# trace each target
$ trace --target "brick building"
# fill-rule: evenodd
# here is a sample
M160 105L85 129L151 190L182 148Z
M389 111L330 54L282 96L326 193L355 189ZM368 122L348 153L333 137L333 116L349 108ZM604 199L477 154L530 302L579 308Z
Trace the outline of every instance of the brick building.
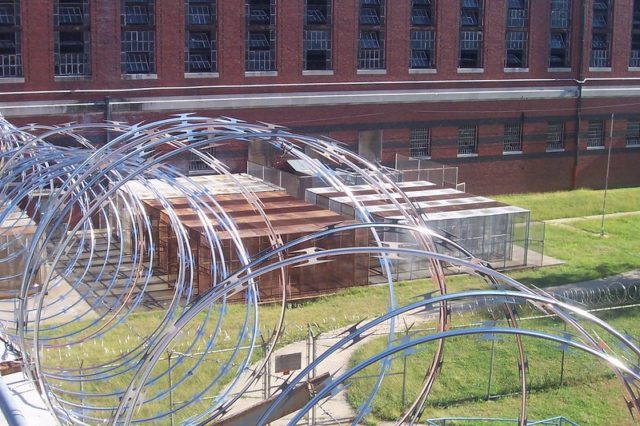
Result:
M326 135L347 143L364 155L392 165L396 152L459 166L461 179L473 193L556 190L583 186L602 187L611 142L611 185L640 185L640 29L640 0L141 0L0 0L0 112L15 123L117 120L132 122L163 118L172 113L190 111L200 114L273 122L307 134ZM215 153L237 171L245 170L246 147L227 145Z

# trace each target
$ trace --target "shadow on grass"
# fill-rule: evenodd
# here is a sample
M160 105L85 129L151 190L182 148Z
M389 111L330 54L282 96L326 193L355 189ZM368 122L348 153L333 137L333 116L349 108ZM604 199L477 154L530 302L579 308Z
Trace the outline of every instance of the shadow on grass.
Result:
M554 266L521 274L515 273L509 274L527 285L534 285L542 288L577 283L610 277L626 272L637 269L638 265L629 263L618 263L612 264L606 263L602 263L590 268L582 268L570 267L563 265Z

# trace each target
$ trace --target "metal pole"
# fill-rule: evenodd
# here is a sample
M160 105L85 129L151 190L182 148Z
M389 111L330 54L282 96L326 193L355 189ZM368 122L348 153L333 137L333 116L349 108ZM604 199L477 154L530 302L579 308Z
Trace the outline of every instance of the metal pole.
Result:
M602 219L601 223L600 236L604 236L604 223L605 219L606 205L608 189L609 182L610 164L611 155L613 140L614 112L611 115L611 120L609 138L609 144L608 151L606 172L605 179L605 184L603 201L602 214Z
M83 416L85 415L84 393L84 389L83 380L84 376L82 370L84 360L80 360L79 371L80 378L79 382L80 396L80 403L82 407L81 411Z
M271 357L269 357L265 364L265 369L263 385L263 399L268 399L270 395L271 381ZM266 341L263 345L263 349L264 353L267 353Z
M306 342L306 349L307 351L306 356L307 366L311 365L312 361L312 356L311 351L313 336L311 326L308 322L308 332ZM307 419L307 424L312 425L313 423L310 413L307 413L306 417ZM313 374L312 372L309 372L307 380L311 381Z
M565 350L563 350L561 356L561 362L560 381L560 386L564 385L563 384L564 375L565 357ZM565 334L566 332L566 324L565 322L564 328Z
M320 334L316 335L312 335L312 363L317 357L317 340ZM314 405L311 410L311 420L313 426L317 423L317 405ZM315 379L317 373L316 368L314 368L311 372L313 378L314 376Z
M14 398L6 384L2 378L0 378L0 408L8 425L11 426L28 426L28 423L24 415L16 405L14 401Z
M402 408L404 409L406 401L406 379L407 361L407 357L406 352L403 357L403 368L402 389L402 396L401 394Z
M492 335L492 343L490 361L490 366L488 384L486 399L487 401L490 399L493 374L494 365L495 351L495 335Z
M168 369L169 391L169 401L171 414L170 415L170 426L174 426L173 399L173 390L172 373L172 369L171 360L172 352L168 352Z

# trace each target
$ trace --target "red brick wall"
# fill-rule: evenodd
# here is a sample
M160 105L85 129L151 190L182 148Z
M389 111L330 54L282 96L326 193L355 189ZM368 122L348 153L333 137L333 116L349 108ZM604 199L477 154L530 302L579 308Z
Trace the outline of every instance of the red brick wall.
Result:
M573 1L572 72L549 73L547 69L549 37L549 1L531 1L529 71L525 73L503 72L506 2L485 0L484 73L458 73L459 1L441 0L437 1L437 72L433 74L410 74L408 70L410 0L387 0L386 42L387 72L383 75L357 75L357 0L334 0L333 75L302 76L302 1L279 0L277 11L277 76L247 78L244 71L245 13L243 1L218 1L218 52L219 78L184 79L184 8L182 0L156 0L156 36L157 80L122 80L120 70L120 20L119 1L91 1L92 54L92 77L87 81L55 82L53 76L53 0L22 1L24 70L25 83L2 84L0 102L56 101L81 100L98 104L90 113L77 113L61 117L12 117L15 123L85 121L105 119L100 110L105 95L117 100L140 96L148 97L198 95L282 93L303 91L460 89L499 88L507 87L529 89L550 86L574 86L579 74L579 44L582 12L580 1ZM358 131L382 128L384 137L383 161L392 163L396 152L408 155L410 127L432 127L432 160L459 166L461 178L473 192L490 193L561 189L577 186L602 186L607 151L589 151L581 144L576 168L575 132L576 100L568 99L551 101L451 102L412 104L343 105L338 106L236 109L197 112L209 116L227 115L247 120L278 123L304 133L325 134L347 143L357 151ZM617 115L612 162L611 181L613 185L640 185L637 165L640 160L640 149L624 148L625 120L640 112L638 97L600 99L584 100L582 135L590 118ZM586 85L638 85L636 80L615 81L615 78L640 77L640 72L628 71L632 0L617 0L615 6L612 72L588 72L591 32L586 33L584 55L585 77L605 79L588 81ZM505 120L519 119L523 111L525 134L523 155L502 155L502 133ZM478 158L457 158L457 127L462 124L478 124L480 141ZM546 153L546 122L559 118L567 119L565 153ZM112 119L132 122L165 118L172 112L150 113L134 112L113 115ZM225 157L236 171L242 170L246 151L240 147L226 147ZM207 86L192 89L188 86Z
M184 79L184 7L182 1L158 0L156 5L158 80L122 80L120 73L120 29L119 2L92 2L91 16L93 77L87 82L53 82L53 15L53 0L22 3L26 83L11 85L19 90L82 88L105 89L206 85L251 84L273 84L375 81L434 81L561 78L578 78L578 50L582 14L580 1L573 1L573 31L572 35L573 71L568 73L549 73L547 69L549 36L549 3L542 1L531 1L529 73L503 72L506 3L485 0L484 51L484 73L457 73L459 17L458 1L439 0L437 7L437 74L412 74L408 73L410 0L388 0L386 31L387 71L385 75L356 75L357 39L357 0L334 1L334 76L302 76L302 29L303 1L279 0L277 9L278 49L277 56L278 75L274 77L244 77L244 1L218 1L219 46L219 78ZM613 43L613 68L611 72L586 72L587 77L637 77L640 73L628 70L632 0L617 0L615 4ZM587 30L584 55L586 71L588 67L590 35ZM265 88L269 91L279 91L283 88Z

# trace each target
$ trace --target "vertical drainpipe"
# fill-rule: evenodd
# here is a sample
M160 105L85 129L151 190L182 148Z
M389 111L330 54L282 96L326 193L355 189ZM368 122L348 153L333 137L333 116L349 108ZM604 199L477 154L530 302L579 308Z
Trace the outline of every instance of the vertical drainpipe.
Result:
M581 108L582 110L582 98L583 86L585 82L584 61L586 28L588 13L588 0L582 0L582 12L580 26L579 59L577 87L576 114L576 142L574 163L572 181L572 188L577 190L578 178L578 173L580 154L580 148L581 136L580 132L582 119Z
M104 97L104 117L105 121L111 121L112 117L112 110L109 96ZM107 129L106 136L106 141L107 143L111 141L111 131Z

